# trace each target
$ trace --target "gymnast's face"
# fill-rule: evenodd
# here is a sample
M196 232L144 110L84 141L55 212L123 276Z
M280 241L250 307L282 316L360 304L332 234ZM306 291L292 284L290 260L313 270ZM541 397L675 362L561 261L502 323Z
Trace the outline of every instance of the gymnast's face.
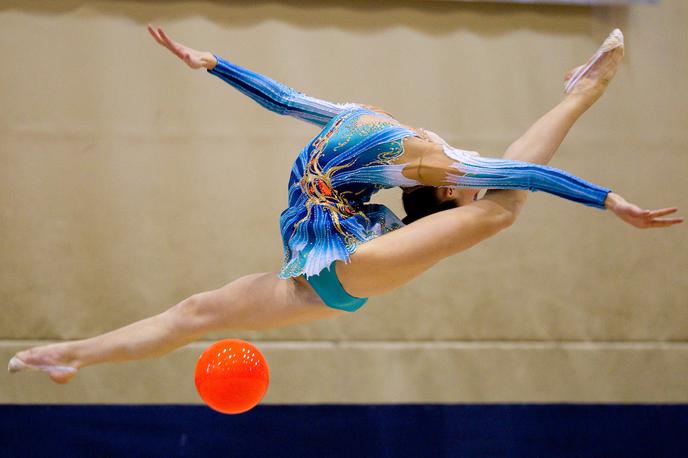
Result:
M466 205L477 200L481 189L464 188L454 187L448 187L444 188L438 188L439 197L442 202L452 200L459 206Z

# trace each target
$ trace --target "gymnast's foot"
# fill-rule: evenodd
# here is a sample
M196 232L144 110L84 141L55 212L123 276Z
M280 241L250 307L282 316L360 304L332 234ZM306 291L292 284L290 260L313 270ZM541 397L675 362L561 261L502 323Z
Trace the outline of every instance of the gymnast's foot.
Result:
M39 371L44 372L55 382L61 384L67 383L76 375L78 368L73 359L69 357L65 351L65 344L59 343L37 347L17 353L10 361L8 365L8 371L11 373L23 371Z
M620 62L624 54L624 38L622 32L615 28L594 55L585 64L575 68L568 73L565 78L565 92L568 98L576 99L589 108L605 91L609 83L616 73Z

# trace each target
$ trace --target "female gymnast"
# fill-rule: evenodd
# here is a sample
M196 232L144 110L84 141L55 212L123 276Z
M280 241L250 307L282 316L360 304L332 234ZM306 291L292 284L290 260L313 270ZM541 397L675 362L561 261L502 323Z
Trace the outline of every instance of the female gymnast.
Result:
M250 274L215 290L195 294L159 314L96 337L36 347L16 354L9 363L9 371L36 370L46 372L55 383L66 383L83 367L99 363L140 359L162 355L191 342L210 332L221 330L253 330L277 327L354 312L369 298L400 287L441 260L464 250L514 224L527 198L527 190L542 191L600 209L608 209L625 222L640 228L663 228L682 222L682 218L668 216L678 209L644 210L624 200L620 195L553 168L545 167L574 123L600 97L615 74L624 52L622 32L615 29L586 64L572 70L566 77L563 100L541 118L507 149L502 159L481 158L477 153L454 148L433 132L404 125L387 112L372 106L353 103L338 104L312 98L259 74L236 65L208 52L200 52L173 41L161 28L147 27L154 40L177 56L192 69L206 69L269 110L316 124L320 131L299 154L290 172L287 209L281 214L280 225L285 248L281 272ZM385 206L367 203L374 192L389 187L400 187L407 215L402 222ZM482 198L477 198L480 189L488 189Z

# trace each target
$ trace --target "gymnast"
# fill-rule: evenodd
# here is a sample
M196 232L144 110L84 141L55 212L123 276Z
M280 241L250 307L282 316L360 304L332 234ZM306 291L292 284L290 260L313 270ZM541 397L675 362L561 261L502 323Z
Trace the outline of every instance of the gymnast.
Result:
M93 338L40 346L17 353L8 364L10 372L29 370L46 372L55 383L67 383L80 368L94 364L156 357L185 345L210 332L268 329L348 313L359 309L370 296L380 295L404 285L443 259L467 249L513 224L525 203L528 191L542 191L596 208L607 209L623 221L639 228L664 228L684 221L672 215L678 209L643 210L607 189L546 166L576 120L601 96L616 72L624 51L623 34L614 30L588 62L566 75L563 100L537 121L497 159L479 157L477 153L455 148L431 131L402 124L390 114L374 106L353 103L337 104L313 98L208 52L200 52L172 40L161 28L147 27L156 42L170 51L192 69L204 68L267 109L315 124L320 130L298 156L291 170L288 187L288 206L279 219L285 252L281 271L248 275L215 290L194 294L159 314ZM383 188L400 187L407 216L402 221L383 205L369 203L372 194Z

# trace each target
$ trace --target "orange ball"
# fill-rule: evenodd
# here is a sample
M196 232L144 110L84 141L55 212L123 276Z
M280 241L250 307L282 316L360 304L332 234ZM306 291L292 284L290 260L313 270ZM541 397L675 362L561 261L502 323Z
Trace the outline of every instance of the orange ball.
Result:
M200 397L213 409L222 413L234 414L246 412L258 404L266 393L269 383L269 369L265 358L255 346L245 341L237 339L226 339L210 345L200 356L195 369L195 384Z

